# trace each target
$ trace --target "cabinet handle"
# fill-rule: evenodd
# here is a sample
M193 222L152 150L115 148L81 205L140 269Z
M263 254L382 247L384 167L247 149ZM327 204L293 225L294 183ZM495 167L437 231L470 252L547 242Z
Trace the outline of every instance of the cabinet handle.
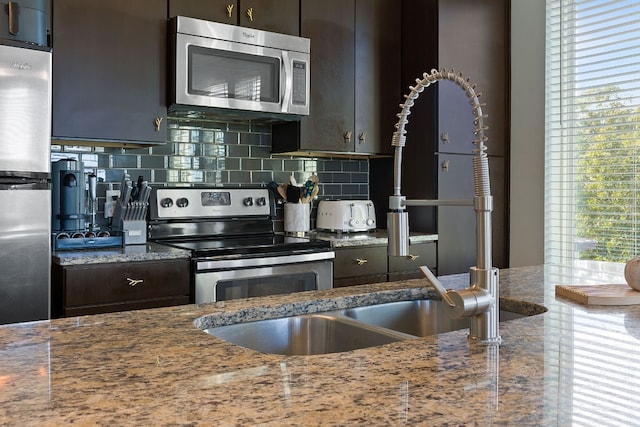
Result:
M343 136L346 143L350 143L351 141L352 135L352 131L348 131L344 133Z
M253 22L253 8L248 8L246 13L249 18L250 22Z
M447 172L449 171L449 160L446 160L442 162L442 169Z
M359 136L359 140L361 144L366 142L366 139L367 135L366 131L363 131Z
M9 1L7 4L7 12L9 16L8 19L8 32L12 35L17 35L20 29L19 26L19 22L20 6L18 2Z
M441 139L444 144L445 142L445 144L450 142L448 132L444 132L441 136Z
M228 4L226 7L227 14L230 19L232 17L234 5L232 4Z
M413 261L417 260L419 257L419 255L415 255L409 254L407 257L408 260Z
M367 263L369 261L366 259L356 258L355 260L357 265L361 266Z
M144 282L144 280L142 279L134 279L127 277L126 280L128 281L128 285L132 287L133 287Z
M163 120L163 117L158 117L154 119L155 129L156 132L160 130L160 127Z

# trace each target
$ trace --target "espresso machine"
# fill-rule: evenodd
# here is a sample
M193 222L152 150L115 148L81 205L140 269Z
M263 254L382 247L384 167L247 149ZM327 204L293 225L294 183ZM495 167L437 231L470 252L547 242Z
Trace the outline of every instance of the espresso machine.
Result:
M52 163L52 232L61 234L61 238L65 238L65 235L79 237L77 233L84 233L86 225L84 171L82 162L70 159L63 159Z
M82 162L74 159L63 159L52 163L51 170L52 192L52 204L51 227L53 239L52 246L55 250L68 249L77 249L118 246L122 245L122 237L101 229L96 223L96 211L97 201L96 186L97 182L96 175L91 173L86 176Z

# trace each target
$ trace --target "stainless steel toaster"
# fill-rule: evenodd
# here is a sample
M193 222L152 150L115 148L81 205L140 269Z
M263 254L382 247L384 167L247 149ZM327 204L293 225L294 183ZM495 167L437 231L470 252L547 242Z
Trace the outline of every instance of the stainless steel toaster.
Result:
M316 221L316 229L320 231L343 232L354 232L374 230L376 227L376 218L374 204L369 200L321 200L318 205Z

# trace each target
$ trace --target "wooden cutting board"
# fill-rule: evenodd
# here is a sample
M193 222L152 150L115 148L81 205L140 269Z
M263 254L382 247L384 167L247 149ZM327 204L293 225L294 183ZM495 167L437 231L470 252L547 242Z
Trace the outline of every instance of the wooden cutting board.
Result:
M602 285L556 285L555 289L556 295L565 297L586 305L631 305L640 304L640 292L631 288L626 284L604 284Z

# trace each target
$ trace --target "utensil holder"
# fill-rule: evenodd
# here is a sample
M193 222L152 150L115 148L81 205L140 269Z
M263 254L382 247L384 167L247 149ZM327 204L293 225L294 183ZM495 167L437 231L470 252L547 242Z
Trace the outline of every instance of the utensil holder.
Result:
M284 231L288 233L302 233L310 231L310 203L284 203Z

